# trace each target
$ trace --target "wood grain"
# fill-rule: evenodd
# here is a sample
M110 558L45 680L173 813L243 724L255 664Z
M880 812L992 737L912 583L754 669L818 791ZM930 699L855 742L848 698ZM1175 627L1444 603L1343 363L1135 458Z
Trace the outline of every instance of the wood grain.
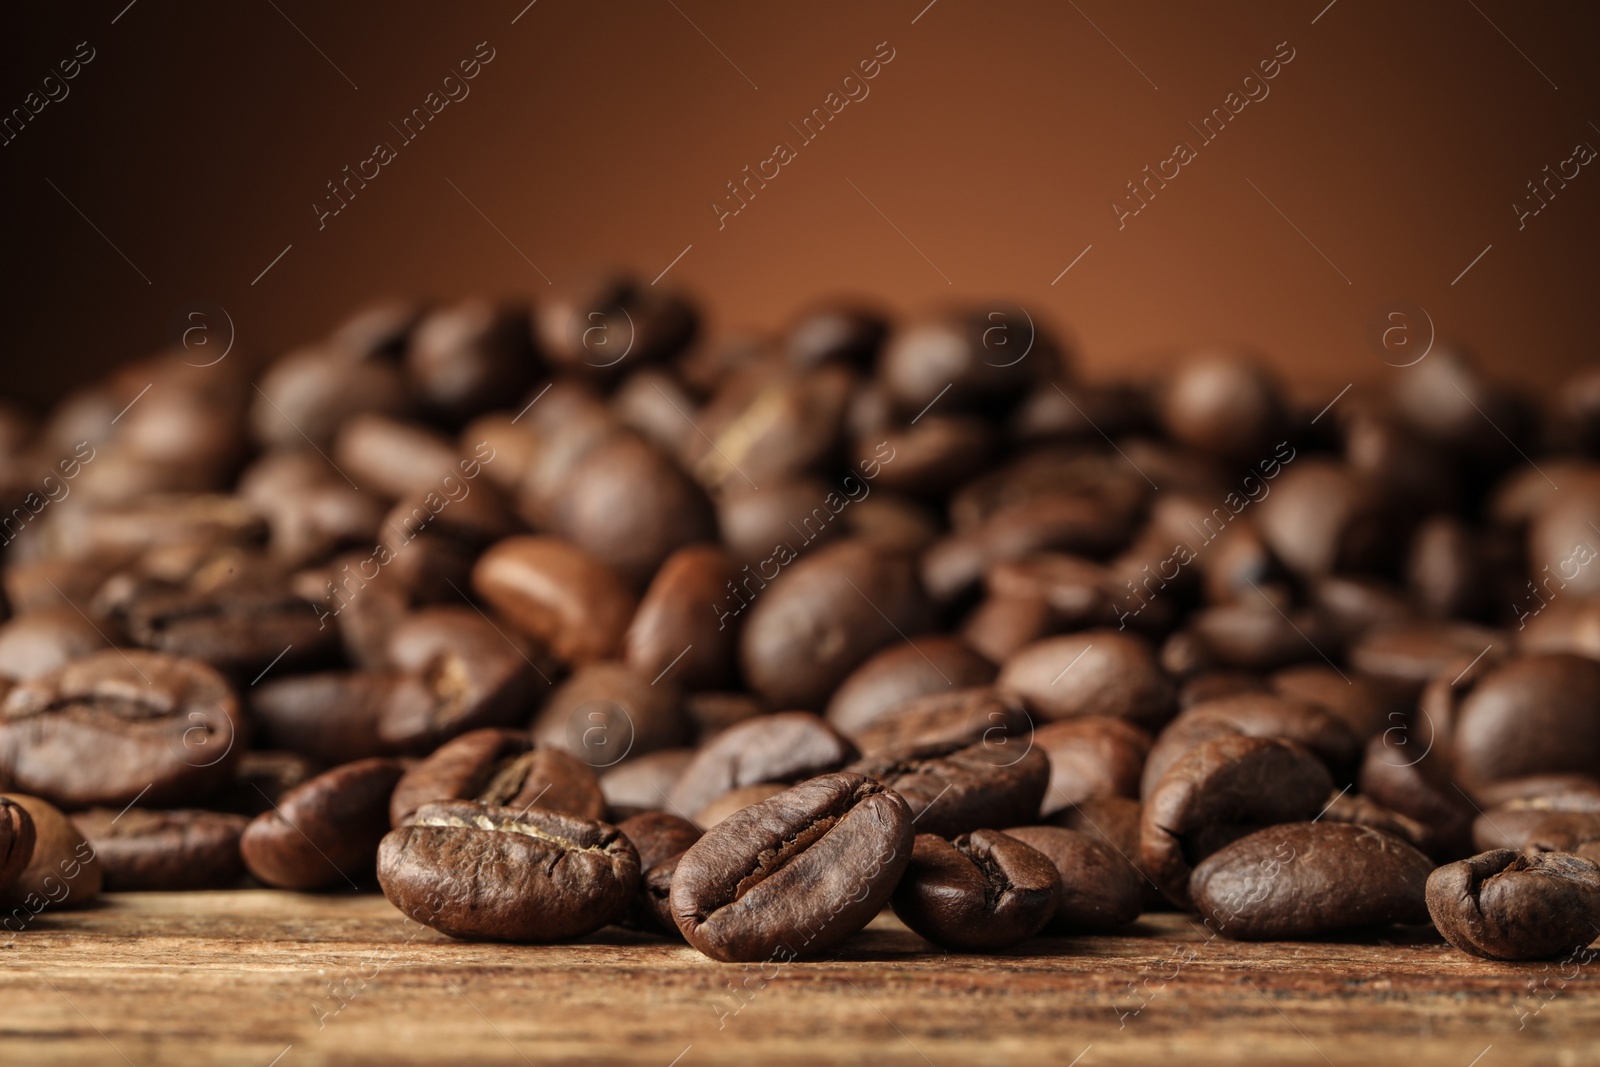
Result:
M612 929L576 945L538 947L459 943L408 922L380 896L309 896L270 891L220 893L111 895L86 910L43 913L20 935L0 934L0 1064L234 1064L256 1067L343 1063L621 1063L650 1065L871 1063L945 1066L970 1063L1077 1064L1405 1064L1409 1067L1600 1062L1600 987L1593 964L1496 964L1470 958L1419 932L1367 943L1241 944L1211 938L1190 918L1151 915L1127 936L1035 940L1005 955L944 955L884 915L834 959L762 971L714 963L684 946Z

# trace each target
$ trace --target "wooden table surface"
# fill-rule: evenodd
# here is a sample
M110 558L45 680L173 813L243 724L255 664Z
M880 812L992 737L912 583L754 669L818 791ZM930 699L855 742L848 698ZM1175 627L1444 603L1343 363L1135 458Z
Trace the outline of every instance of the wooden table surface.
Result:
M576 945L529 947L456 942L404 920L381 896L311 896L270 891L110 895L86 910L41 913L21 934L0 933L0 1064L227 1064L286 1067L334 1063L623 1063L652 1065L869 1063L888 1064L1032 1063L1061 1065L1238 1063L1495 1067L1508 1063L1600 1064L1600 987L1592 963L1508 965L1475 960L1419 933L1372 943L1242 944L1213 938L1185 916L1152 915L1126 936L1035 940L1009 953L979 957L943 954L885 914L834 959L763 970L715 963L682 945L612 929Z

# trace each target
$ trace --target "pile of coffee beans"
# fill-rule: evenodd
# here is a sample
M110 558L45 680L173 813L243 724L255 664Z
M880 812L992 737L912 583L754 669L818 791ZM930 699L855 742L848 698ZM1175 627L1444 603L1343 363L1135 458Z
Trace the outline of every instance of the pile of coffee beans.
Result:
M11 932L106 890L380 890L408 916L453 937L535 943L584 937L612 923L685 942L718 961L789 961L836 948L888 908L925 940L952 951L995 952L1034 937L1120 931L1150 910L1188 910L1229 939L1313 939L1429 923L1462 951L1503 960L1583 952L1600 928L1600 374L1590 371L1546 399L1518 394L1443 347L1376 388L1299 398L1246 354L1195 351L1153 383L1092 383L1077 376L1069 348L1015 304L969 305L898 325L867 305L837 302L802 313L781 336L706 340L687 300L628 278L610 278L526 304L375 304L252 377L237 358L201 366L168 352L75 391L42 419L0 408L0 519L6 616L0 627L0 919Z

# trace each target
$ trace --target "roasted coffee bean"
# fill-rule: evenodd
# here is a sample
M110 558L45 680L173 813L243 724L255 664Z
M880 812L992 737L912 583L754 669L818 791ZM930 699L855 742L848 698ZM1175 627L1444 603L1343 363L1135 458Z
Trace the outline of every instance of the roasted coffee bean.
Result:
M1429 909L1424 899L1433 865L1425 855L1398 838L1366 826L1322 821L1272 826L1235 841L1207 857L1194 870L1188 890L1211 930L1237 940L1301 940L1381 925L1426 923Z
M340 427L350 418L369 412L396 415L405 413L410 406L400 370L385 361L351 359L347 354L315 348L295 350L271 365L262 378L250 410L250 423L254 438L265 446L287 450L329 449Z
M1507 641L1494 631L1464 623L1435 622L1401 624L1375 630L1362 637L1348 651L1350 666L1409 695L1418 694L1429 680L1457 660L1469 660L1495 645L1506 647Z
M754 718L725 730L703 746L683 772L669 794L669 809L695 813L722 795L736 788L764 783L790 783L840 768L858 756L856 746L817 716L803 712L786 712Z
M1345 788L1330 798L1318 821L1353 824L1379 830L1396 837L1421 850L1427 850L1431 844L1431 831L1417 820L1387 808L1368 797L1352 793Z
M1167 909L1172 906L1151 879L1147 877L1138 865L1142 805L1137 801L1122 797L1104 797L1083 801L1061 810L1048 818L1050 824L1082 833L1109 847L1139 882L1144 908L1149 911Z
M1572 773L1532 775L1498 781L1474 791L1474 797L1482 807L1491 809L1510 802L1548 797L1552 798L1581 795L1591 797L1600 796L1600 779L1588 774Z
M994 664L1002 664L1021 649L1054 631L1056 624L1052 610L1042 596L1001 597L991 595L982 600L962 624L960 635L969 645Z
M946 604L973 590L992 566L1050 551L1096 555L1121 547L1131 532L1133 515L1096 494L1059 492L1024 499L988 515L970 529L959 530L933 544L923 556L920 575L931 598Z
M1464 679L1456 689L1457 710L1451 732L1455 771L1465 787L1536 773L1592 772L1600 763L1600 662L1572 654L1524 656L1510 661L1476 679Z
M1442 753L1435 753L1425 740L1413 735L1403 720L1369 741L1357 781L1360 792L1382 805L1423 825L1427 832L1424 850L1441 862L1456 859L1471 852L1471 826L1475 813L1468 796L1452 781Z
M1144 764L1141 792L1147 798L1172 764L1184 753L1209 739L1233 733L1256 737L1278 737L1298 742L1317 754L1341 781L1352 777L1361 755L1360 743L1343 721L1313 705L1263 693L1248 693L1229 696L1195 705L1173 720L1158 736Z
M1278 384L1264 369L1230 353L1210 352L1197 354L1179 368L1164 391L1160 413L1170 436L1189 447L1233 459L1249 461L1270 456L1270 441L1285 422L1286 415Z
M1146 729L1158 729L1175 710L1175 695L1172 684L1162 673L1148 645L1136 636L1109 630L1094 630L1045 639L1018 651L1002 666L996 687L1020 694L1029 710L1041 723L1086 715L1109 715L1127 720Z
M711 829L681 857L671 880L670 903L679 929L690 944L712 958L730 962L785 961L817 954L864 928L888 900L911 860L913 841L912 812L898 795L862 775L843 773L820 776L737 813Z
M1141 816L1139 864L1175 905L1190 906L1189 880L1196 863L1228 841L1260 826L1310 819L1319 813L1333 787L1323 762L1299 744L1281 739L1228 735L1203 742L1174 761L1146 798Z
M380 735L380 724L403 677L396 672L336 671L291 676L262 682L248 690L251 716L259 730L259 739L268 747L288 751L329 766L384 754L391 751ZM425 703L425 694L413 678L415 703Z
M1013 305L996 304L957 311L904 328L891 337L879 361L879 377L898 406L908 415L915 415L949 390L946 401L953 406L982 410L1013 401L1036 380L1055 376L1065 370L1065 357L1058 343L1041 331L1030 316Z
M672 748L659 750L626 760L612 768L605 769L598 780L612 818L623 819L642 813L662 810L666 805L670 790L695 756L695 750L686 748Z
M269 885L285 889L314 890L357 885L371 876L377 845L389 829L389 799L405 768L397 759L373 758L346 764L319 775L288 793L274 809L251 820L240 840L240 851L251 874Z
M1040 816L1048 816L1065 807L1087 800L1105 796L1138 797L1140 776L1153 741L1146 732L1123 720L1105 716L1084 716L1044 725L1033 732L1032 741L1047 756L1051 769L1050 784L1041 806Z
M703 829L709 829L736 813L786 791L788 786L777 783L760 783L733 789L723 794L693 814L692 821Z
M680 935L670 907L671 876L679 857L703 835L700 827L678 816L660 812L648 812L627 819L616 827L634 844L639 856L641 874L640 889L635 911L635 924L648 926L676 937Z
M918 555L937 539L941 531L940 522L927 506L909 498L877 490L869 497L859 497L844 515L845 523L851 535L873 544L888 552L909 555Z
M1377 683L1362 677L1341 677L1339 672L1325 665L1302 665L1277 672L1269 679L1272 691L1291 701L1301 701L1316 705L1345 723L1358 740L1363 742L1392 724L1388 712L1396 709L1396 704Z
M839 683L874 651L898 637L917 632L924 625L926 608L911 562L855 538L818 549L789 565L767 588L758 589L741 634L741 664L750 686L773 706L820 710ZM731 613L743 611L746 602L734 596L721 610Z
M682 745L689 739L689 724L683 712L679 690L667 679L654 684L637 670L619 662L599 662L580 667L548 697L536 720L533 731L538 742L567 750L598 771L614 766L629 757Z
M1242 693L1257 693L1269 691L1267 681L1256 674L1240 671L1228 671L1214 670L1188 678L1179 689L1178 704L1180 710L1186 710L1198 704L1224 697Z
M332 461L366 491L393 498L401 498L415 492L443 491L445 479L457 477L460 470L454 444L440 432L419 424L376 414L361 414L350 419L339 428L331 451Z
M73 608L61 607L23 614L0 625L0 676L21 681L37 677L51 672L73 659L85 656L104 647L106 639L89 619Z
M1115 622L1115 608L1122 594L1113 573L1104 566L1086 559L1064 553L1040 553L1022 559L995 563L985 574L985 589L990 596L1005 599L1039 597L1047 605L1051 629L1076 629Z
M235 742L241 719L233 691L216 671L202 663L156 652L110 650L75 659L54 672L15 686L0 705L0 783L70 808L100 805L121 807L140 797L153 804L178 804L206 795L226 782L238 757Z
M121 812L99 807L72 816L72 823L93 849L103 869L104 888L109 891L159 891L227 888L240 880L246 872L240 851L240 839L249 820L245 816L198 810L156 811L131 807Z
M1138 871L1111 846L1095 836L1056 826L1029 826L1006 829L1005 835L1021 841L1048 857L1060 876L1061 894L1046 930L1057 935L1107 931L1132 922L1141 914L1145 881Z
M1550 653L1569 652L1600 659L1600 596L1590 598L1553 601L1537 615L1526 619L1517 633L1519 649L1531 653Z
M994 434L988 421L972 416L931 414L917 421L916 425L886 425L862 436L854 446L852 458L863 469L886 451L894 456L894 462L881 466L878 485L885 490L923 497L940 497L980 470L995 447Z
M1268 671L1316 657L1316 647L1329 641L1317 614L1307 609L1291 609L1286 613L1274 604L1257 597L1249 601L1206 608L1190 616L1185 632L1196 642L1203 660L1210 668Z
M1579 856L1557 852L1523 854L1502 848L1437 868L1427 878L1425 903L1437 929L1452 945L1475 956L1503 960L1556 958L1588 946L1600 928L1600 865Z
M691 342L700 326L697 313L685 299L674 293L662 291L624 274L589 280L556 290L537 306L534 322L540 346L555 366L594 378L612 376L643 363L652 363L671 358Z
M928 694L988 685L995 677L995 667L957 637L931 636L889 646L875 653L841 682L827 705L826 716L831 724L846 734L856 735L892 714L908 702Z
M633 595L614 572L577 546L558 538L519 536L502 541L486 551L472 570L473 589L523 632L545 644L562 662L576 665L616 655L635 607Z
M1278 477L1271 493L1256 505L1255 516L1260 532L1275 556L1300 577L1308 580L1337 571L1373 569L1388 550L1389 533L1380 496L1343 463L1318 457L1305 457L1295 462ZM1285 463L1296 456L1291 449Z
M32 818L24 806L6 797L0 797L0 892L4 892L9 885L18 878L31 861L36 841L36 831Z
M982 742L997 750L1009 744L1018 754L1029 746L1033 723L1019 699L986 686L930 693L899 704L891 713L852 735L857 746L865 756L910 747L949 744L964 746Z
M1036 817L1050 777L1049 761L1042 749L1019 745L1011 738L1004 744L977 743L963 747L953 743L888 750L862 759L847 769L873 778L902 796L916 819L918 831L951 837L977 829L1025 824Z
M851 370L836 364L825 364L811 371L795 371L771 360L753 362L728 376L699 414L699 424L704 433L686 438L688 449L683 458L700 483L713 490L778 483L815 469L839 450L846 411L857 379ZM879 463L893 460L893 451L887 448L873 458Z
M978 830L949 841L930 833L916 835L912 859L891 899L895 913L910 929L939 946L968 951L992 951L1005 948L1038 933L1054 914L1061 889L1061 878L1051 860L1024 842L995 830Z
M0 925L9 931L20 932L45 908L74 907L84 904L102 891L103 867L91 846L63 813L42 799L22 794L0 794L0 804L8 811L13 805L24 810L31 823L33 840L31 853L19 871L13 870L9 882L0 878L0 907L6 910ZM9 819L14 826L22 820L13 814ZM17 834L19 842L26 831L19 830ZM16 866L13 859L6 866Z
M1481 850L1509 849L1533 852L1572 852L1585 843L1600 840L1600 795L1589 793L1570 793L1515 799L1479 814L1473 825L1473 844Z
M546 810L491 807L467 800L423 805L410 825L390 831L378 847L378 878L389 901L417 921L460 939L546 943L582 936L622 917L638 892L640 863L633 844L614 826Z
M751 584L742 591L747 595L760 587L761 569L770 570L780 546L799 555L841 538L848 533L843 522L836 522L827 501L832 488L818 477L795 477L776 482L763 481L759 489L739 481L725 487L717 496L716 507L720 536L734 559L757 574L753 579L750 570L737 576L735 585ZM719 587L719 604L727 592ZM860 503L852 502L849 515Z
M423 803L452 800L475 800L492 807L520 808L535 806L587 819L600 819L606 814L606 803L598 779L588 765L559 749L536 746L526 732L503 729L484 729L467 732L437 748L431 755L408 768L395 787L388 805L392 826L406 826Z
M677 550L663 562L637 608L624 639L623 660L650 680L668 676L682 688L696 690L726 689L734 680L738 629L717 618L716 609L727 595L726 588L738 573L727 551L715 545L694 545Z
M462 421L529 387L535 368L527 309L511 306L498 307L482 298L470 298L453 306L432 311L418 322L405 352L405 369L414 393L434 409L456 423Z

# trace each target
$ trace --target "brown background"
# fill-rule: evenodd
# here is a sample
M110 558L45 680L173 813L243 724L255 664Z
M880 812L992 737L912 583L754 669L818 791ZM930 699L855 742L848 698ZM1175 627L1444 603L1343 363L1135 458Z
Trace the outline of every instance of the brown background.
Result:
M59 393L91 370L157 350L185 300L222 306L236 326L235 358L260 359L323 332L352 304L382 294L533 293L607 264L630 265L649 280L692 245L664 279L704 301L714 330L775 329L801 303L832 292L871 292L902 313L953 298L1011 296L1075 339L1092 374L1154 371L1174 349L1215 340L1256 347L1314 393L1390 374L1366 341L1378 306L1399 297L1421 303L1444 336L1468 341L1495 370L1546 387L1592 358L1593 252L1600 227L1600 166L1589 166L1519 233L1511 202L1580 140L1600 146L1595 5L1519 5L1493 0L1394 5L1345 0L1223 5L927 2L764 4L681 1L322 4L285 0L220 5L114 0L9 13L0 108L11 109L85 39L98 55L1 155L5 192L6 393L33 402ZM1296 51L1264 101L1252 104L1120 233L1108 204L1145 165L1157 162L1284 40ZM319 232L311 205L345 164L353 165L483 40L496 59L347 209ZM883 40L896 57L853 103L720 233L710 204L746 163L753 165Z

